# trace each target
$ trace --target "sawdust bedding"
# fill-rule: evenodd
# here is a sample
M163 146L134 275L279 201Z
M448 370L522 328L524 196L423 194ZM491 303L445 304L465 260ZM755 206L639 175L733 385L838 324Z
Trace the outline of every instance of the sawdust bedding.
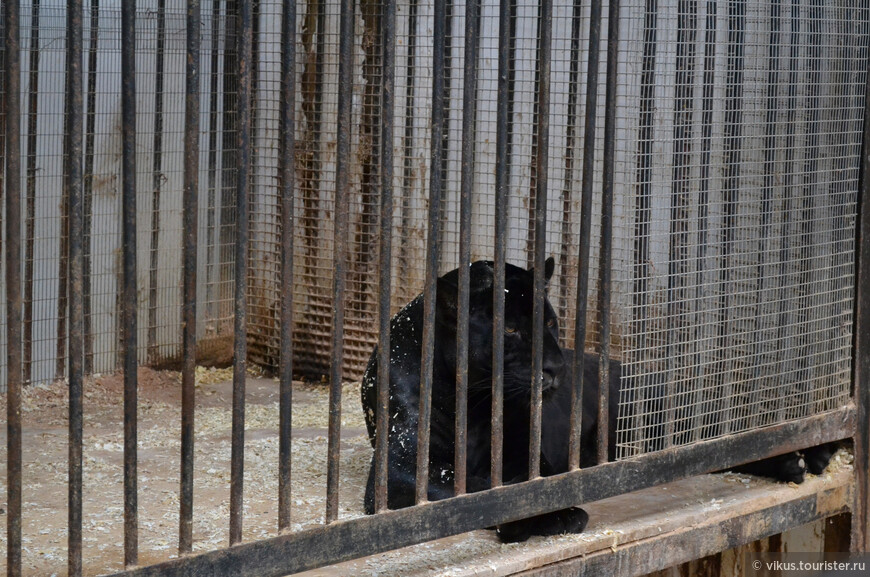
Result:
M67 386L60 382L51 385L26 387L23 392L22 415L24 425L23 560L25 575L66 575L67 509ZM97 575L121 570L123 553L123 378L120 374L90 376L84 386L84 431L83 538L84 574ZM139 414L138 437L139 561L143 566L177 556L180 407L180 376L177 372L139 369ZM231 369L196 368L194 552L218 549L228 545L231 407ZM244 495L244 541L277 536L278 444L278 384L273 380L250 374L247 383ZM327 387L294 382L292 465L292 530L298 530L322 524L325 505L328 397ZM343 386L342 419L340 520L363 516L362 500L371 454L359 401L359 383ZM449 576L452 560L480 558L501 548L521 548L525 545L500 545L491 532L479 531L454 540L450 547L416 546L411 550L381 555L370 569L372 575L406 575L413 568L417 574ZM840 450L824 476L851 466L851 453ZM768 482L744 475L724 473L724 481L747 485ZM0 471L0 518L6 518L6 467ZM6 539L0 540L0 571L5 571ZM6 461L5 426L0 445L0 460ZM597 534L587 533L571 537L586 540L597 538ZM0 412L5 415L6 397L0 394Z

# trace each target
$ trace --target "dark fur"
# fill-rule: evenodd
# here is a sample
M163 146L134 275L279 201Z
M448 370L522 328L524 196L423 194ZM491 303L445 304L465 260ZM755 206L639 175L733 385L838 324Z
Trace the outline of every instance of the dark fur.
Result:
M391 320L390 415L388 489L388 507L395 508L410 506L414 501L423 314L423 298L418 296ZM507 264L505 302L507 327L514 331L505 335L504 391L504 458L503 479L510 483L528 479L529 402L532 360L533 272ZM492 306L492 262L478 261L471 266L467 462L467 488L471 492L490 487ZM453 495L456 352L456 297L458 273L453 271L438 279L432 399L428 500L439 500ZM569 388L560 386L565 379L566 356L558 345L558 327L555 313L547 301L543 349L544 390L541 474L550 475L568 470L565 440L567 433ZM588 519L584 510L573 508L504 526L502 540L519 540L531 534L550 534L582 531ZM372 356L363 379L362 399L369 435L373 445L376 435L375 424L377 357L376 351ZM374 466L372 462L365 497L365 511L371 514L374 509ZM548 258L545 270L547 281L552 276L554 261ZM595 421L586 418L586 432L590 433Z
M391 349L388 454L388 508L395 509L414 505L423 317L423 295L417 297L391 319ZM528 479L529 411L532 358L533 272L507 264L505 306L506 327L514 330L505 334L504 397L504 458L503 479L510 484ZM492 350L492 262L478 261L471 265L470 280L467 465L467 491L472 492L490 488L490 473ZM453 496L456 353L456 299L458 272L454 270L438 279L432 395L428 500L437 500ZM571 369L574 352L559 348L557 318L550 304L546 300L543 352L544 392L542 420L541 475L548 476L568 470L567 442L570 426ZM498 527L502 541L521 541L531 536L583 531L589 516L581 509L574 507ZM811 471L824 469L832 451L826 446L809 450L805 461L797 452L744 466L741 470L789 481L801 482L808 464ZM581 466L595 465L595 430L597 426L598 368L597 356L585 354ZM377 433L375 420L377 368L377 349L366 367L361 394L369 437L374 447ZM612 360L610 374L610 423L615 425L621 364ZM374 513L374 464L372 460L365 496L365 512ZM552 257L546 261L545 276L549 282L554 266ZM610 432L611 460L615 442L613 425Z

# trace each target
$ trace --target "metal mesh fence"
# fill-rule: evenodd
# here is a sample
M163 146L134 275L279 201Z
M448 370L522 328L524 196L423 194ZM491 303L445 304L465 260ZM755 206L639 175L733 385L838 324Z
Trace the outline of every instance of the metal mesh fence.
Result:
M25 120L22 124L24 269L23 274L24 317L24 368L26 381L43 382L65 377L68 341L68 252L67 206L62 191L65 119L64 96L66 77L66 2L37 0L22 5L22 89ZM185 4L179 1L153 0L140 3L137 17L138 153L138 261L140 362L156 366L175 365L180 354L181 214ZM87 373L113 371L119 364L120 197L120 2L93 1L86 6L84 21L84 206L85 216L84 335L85 365ZM229 362L226 344L231 315L231 250L234 232L232 147L233 83L231 56L232 29L228 26L225 3L219 2L206 6L203 31L203 111L200 236L204 240L199 261L201 315L199 325L203 362ZM5 354L0 364L5 378Z
M631 2L622 5L615 163L613 353L624 362L617 452L624 457L809 414L844 404L849 392L855 205L868 38L868 2L806 0ZM270 368L278 364L279 294L294 291L295 370L312 378L327 374L332 315L333 231L339 4L332 0L300 3L297 30L297 139L294 286L280 286L277 152L280 70L279 1L269 0L256 5L249 305L250 360ZM172 364L180 353L180 275L184 4L178 1L152 0L138 6L140 361L154 365ZM66 7L55 0L27 3L23 12L24 172L26 377L33 383L63 377L66 362L65 209L61 192ZM577 262L589 20L588 2L554 3L547 250L559 263L548 293L560 317L564 346L590 348L597 342L596 303L602 157L596 154L591 262ZM94 1L85 8L86 355L88 372L114 370L118 355L119 201L119 4ZM235 3L218 0L203 4L198 312L199 358L204 364L229 361L235 221ZM516 0L511 9L510 138L508 159L495 157L497 1L480 0L481 34L476 102L472 259L491 258L494 232L494 170L499 162L510 167L508 261L529 265L533 239L539 8L536 0ZM399 5L397 24L393 305L395 311L422 290L429 184L432 47L432 2L409 0ZM381 4L362 1L356 9L348 296L345 336L345 376L358 378L376 341L377 233ZM441 273L457 264L462 97L464 2L456 0L448 8ZM589 311L586 343L574 344L574 307L579 267L589 267ZM596 150L602 150L603 117L600 113ZM599 102L605 101L602 63Z
M328 373L332 310L332 206L334 196L335 140L337 98L338 2L303 3L299 18L297 130L297 200L295 216L294 367L311 378ZM394 137L395 174L393 310L397 310L422 290L429 190L432 53L432 3L412 1L397 7L396 117ZM345 328L345 371L349 379L359 377L376 342L377 244L380 53L379 26L381 5L362 2L357 8L354 78L354 125L351 180L348 298ZM549 205L548 253L558 256L560 266L550 288L551 300L560 312L566 343L573 343L579 211L580 151L582 144L585 58L588 46L588 6L564 4L555 12L553 77L554 97L551 143L562 157L549 171L554 190ZM535 135L534 114L537 90L537 2L526 0L512 6L514 25L510 141L511 188L508 260L524 266L530 263L533 240ZM274 183L276 168L274 123L256 132L255 167L255 203L252 234L252 263L251 353L254 361L275 367L278 356L278 293L289 288L278 286L278 198ZM494 226L495 123L498 1L481 1L481 42L476 110L472 259L492 259ZM458 263L458 227L465 3L456 1L448 6L444 150L440 270L445 273ZM277 115L278 40L267 40L260 29L257 114ZM261 13L280 10L277 2L260 4ZM594 318L590 316L589 344L595 343Z
M140 362L156 366L174 366L180 352L180 272L184 3L154 0L140 4L137 22L139 281ZM25 111L33 121L23 125L27 182L25 301L25 379L39 383L64 376L67 344L66 208L62 197L66 5L42 1L26 4L22 23ZM298 24L297 173L295 313L295 364L300 373L314 378L327 373L331 327L332 245L338 61L338 2L314 2L301 5ZM119 186L120 4L94 1L85 8L85 127L85 351L87 372L108 372L118 366L120 213ZM200 164L199 357L204 364L229 361L235 222L235 4L219 0L203 6ZM411 2L399 8L398 25L395 150L397 199L395 211L394 308L398 309L422 290L429 177L429 129L432 53L432 3ZM255 22L254 133L249 288L251 361L268 367L278 364L278 294L287 289L278 284L277 122L280 74L279 29L280 2L273 0L257 4ZM361 374L374 343L376 279L380 67L379 4L358 5L355 56L350 261L345 368L351 379ZM577 262L575 249L579 211L579 158L588 22L588 7L563 5L555 13L553 145L565 150L563 162L550 169L560 192L550 200L548 252L559 256L560 268L551 286L551 298L561 314L566 342L572 342ZM515 3L510 138L511 187L509 260L527 265L533 238L537 17L537 2ZM473 258L492 258L496 78L497 2L483 1L477 106ZM459 148L461 143L464 4L456 3L449 7L444 181L441 272L455 267L458 249Z
M620 84L627 124L637 137L626 141L623 210L630 216L623 234L629 238L618 259L624 327L623 370L618 445L622 457L814 414L847 403L850 380L855 216L868 43L868 3L773 0L769 2L631 2L628 8L626 69Z

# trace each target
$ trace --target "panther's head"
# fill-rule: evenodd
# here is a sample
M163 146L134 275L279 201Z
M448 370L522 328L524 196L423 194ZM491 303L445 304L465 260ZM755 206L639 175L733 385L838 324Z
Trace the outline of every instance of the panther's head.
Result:
M504 358L504 392L506 400L526 394L530 388L532 379L533 346L534 272L507 263L505 279ZM481 393L491 389L493 336L493 263L489 261L477 261L472 264L470 270L469 325L469 391ZM543 386L545 393L554 390L558 385L565 362L558 341L558 320L549 300L545 298L543 342ZM458 271L454 270L438 279L437 295L439 324L453 336L455 342ZM545 278L548 283L554 272L554 261L552 257L545 262ZM455 361L455 351L449 357Z

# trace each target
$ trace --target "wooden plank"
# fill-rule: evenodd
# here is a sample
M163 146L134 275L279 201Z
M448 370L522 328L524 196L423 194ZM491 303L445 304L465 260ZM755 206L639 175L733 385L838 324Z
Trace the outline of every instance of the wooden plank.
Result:
M848 480L846 485L803 493L810 485L795 490L791 499L787 494L770 500L763 499L734 508L728 507L725 518L714 515L707 516L704 520L669 533L585 556L516 574L523 577L549 577L597 575L619 575L623 577L639 576L700 557L708 555L775 534L793 526L818 521L830 516L842 513L850 504L852 483ZM842 478L849 479L851 475L845 474Z
M661 539L711 527L728 521L731 516L745 515L796 500L815 497L821 503L820 510L829 511L847 506L851 482L851 471L843 470L833 474L809 480L798 488L741 475L721 474L700 476L603 500L584 507L590 515L590 523L584 534L545 538L534 538L523 544L500 545L492 532L479 531L401 550L303 573L299 577L340 577L345 575L393 577L399 576L448 575L452 577L474 577L481 575L500 577L526 573L547 575L541 570L596 555L617 557L612 548L619 552L649 540ZM719 577L724 555L715 552L691 561L679 568L659 567L660 575L702 577ZM753 545L771 551L775 547L768 542ZM588 569L585 574L598 574Z
M849 551L850 545L850 533L852 518L852 514L848 512L826 519L824 529L824 552L845 552Z

